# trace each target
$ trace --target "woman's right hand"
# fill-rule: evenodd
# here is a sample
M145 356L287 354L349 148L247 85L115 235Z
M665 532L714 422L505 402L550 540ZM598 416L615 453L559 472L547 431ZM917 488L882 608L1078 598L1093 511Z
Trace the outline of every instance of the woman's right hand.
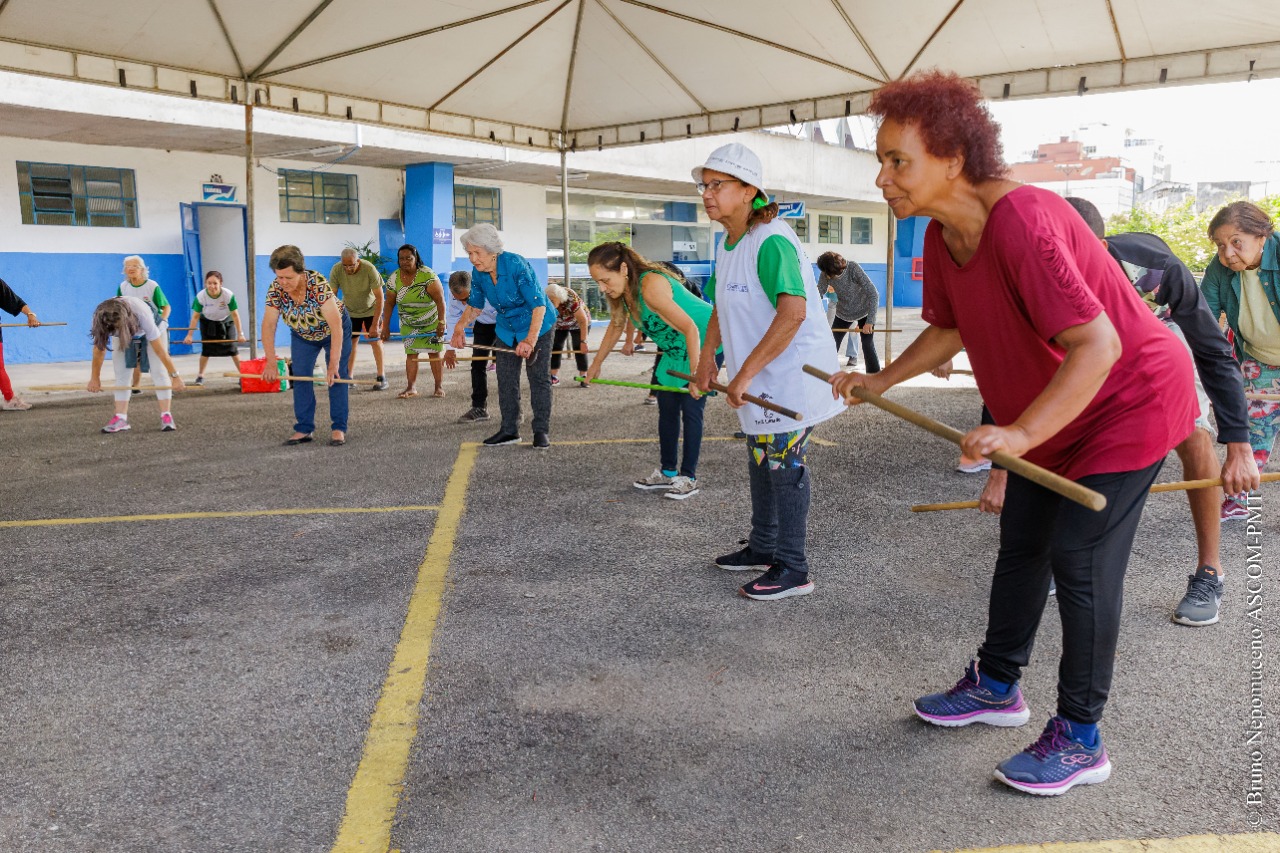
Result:
M931 374L936 377L948 380L953 370L953 360L950 359L931 370Z
M459 330L455 330L450 340L450 345L457 349L461 349L465 347L465 337L463 331Z
M600 365L597 363L593 363L586 372L583 377L589 387L592 381L599 377L600 371Z
M264 366L261 378L263 382L271 382L278 381L280 377L277 371L276 363L276 359L268 359L264 361Z
M90 392L97 392L101 391L101 383L99 378L93 376L86 385L86 390Z
M443 361L446 367L451 370L456 368L457 364L457 351L454 349L445 350L443 357Z
M193 333L189 331L181 343L189 345L193 343Z

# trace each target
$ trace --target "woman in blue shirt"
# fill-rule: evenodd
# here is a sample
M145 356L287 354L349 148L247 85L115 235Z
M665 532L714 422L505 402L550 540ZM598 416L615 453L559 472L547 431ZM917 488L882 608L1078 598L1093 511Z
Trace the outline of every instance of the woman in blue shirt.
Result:
M464 328L481 314L487 301L496 311L496 336L499 344L515 352L496 352L498 395L502 421L499 431L482 442L488 447L519 443L518 426L520 419L520 361L524 360L533 412L533 448L549 449L551 394L549 365L556 314L528 261L520 255L506 251L496 228L488 223L475 226L462 234L460 240L474 268L468 305L453 330L451 345L459 349L465 345Z

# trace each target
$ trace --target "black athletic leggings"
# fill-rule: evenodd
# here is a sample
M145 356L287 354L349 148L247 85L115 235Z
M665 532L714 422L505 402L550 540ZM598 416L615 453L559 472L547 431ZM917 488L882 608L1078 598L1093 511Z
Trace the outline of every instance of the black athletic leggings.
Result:
M1123 582L1137 526L1150 488L1164 460L1140 470L1087 476L1077 482L1106 496L1108 506L1096 513L1010 471L1000 523L1000 546L992 581L986 637L978 653L981 671L1003 682L1016 682L1027 663L1047 600L1050 577L1056 581L1058 606L1063 627L1063 650L1059 668L1057 713L1075 722L1094 723L1100 721L1112 680L1122 606Z

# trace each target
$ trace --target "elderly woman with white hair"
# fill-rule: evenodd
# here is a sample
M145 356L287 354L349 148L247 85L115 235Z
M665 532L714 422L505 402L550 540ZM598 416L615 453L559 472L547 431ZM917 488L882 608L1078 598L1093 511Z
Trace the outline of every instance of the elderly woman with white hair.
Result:
M139 299L148 306L161 333L160 341L167 351L169 342L168 337L168 319L172 308L159 284L149 277L149 270L142 258L136 254L125 258L123 264L123 273L126 279L118 286L117 297L127 296ZM141 368L135 367L132 378L135 394L140 393L137 389L141 376Z
M502 420L499 431L482 442L488 447L519 443L518 427L520 420L520 361L524 359L533 413L533 448L549 449L551 390L549 366L556 313L528 261L520 255L505 250L496 228L488 223L475 226L462 234L460 240L474 268L468 305L453 330L451 345L458 349L465 345L464 331L467 325L480 316L487 301L496 311L496 337L500 345L513 351L496 351L498 394Z
M561 351L567 339L570 343L579 377L588 371L588 337L591 320L583 300L575 291L561 284L547 284L545 292L556 312L550 363L551 385L559 385L558 372L561 365ZM580 381L581 387L586 387L586 381Z

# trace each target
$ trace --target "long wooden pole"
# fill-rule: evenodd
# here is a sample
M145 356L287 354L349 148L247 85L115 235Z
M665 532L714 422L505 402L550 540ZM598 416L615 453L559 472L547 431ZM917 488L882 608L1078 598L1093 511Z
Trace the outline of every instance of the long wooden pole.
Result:
M87 391L85 382L77 384L70 384L35 386L30 386L26 390L33 392L54 392ZM98 391L103 392L133 390L149 391L154 390L177 390L170 386L138 385L140 386L102 386ZM201 390L209 390L207 386L196 386L185 382L182 391Z
M1156 484L1149 489L1150 493L1158 493L1176 491L1187 491L1222 486L1221 478L1208 478L1195 480L1179 481ZM912 505L911 512L926 512L968 509L976 509L980 506L978 501L959 501L941 503ZM1280 472L1273 472L1261 474L1261 482L1266 483L1280 481Z
M990 455L991 460L1020 475L1073 501L1096 511L1102 510L1106 505L1106 497L1077 483L1018 457L1002 452L997 452ZM888 400L867 389L855 386L851 390L851 395L871 404L953 443L959 445L964 436L961 431L925 416L906 407ZM806 364L802 368L807 374L828 382L832 375L820 369Z
M751 394L743 394L742 398L760 407L799 421L805 419L802 413L778 405ZM667 371L671 376L688 381L693 381L693 376L669 369ZM728 394L728 387L718 382L712 381L709 385L713 390Z
M45 322L41 321L33 326L27 323L6 323L0 324L0 328L37 328L49 326L66 326L67 322Z
M327 377L309 377L290 375L276 377L276 378L298 382L329 383ZM262 374L251 374L232 372L225 372L221 375L225 377L256 379L262 380ZM339 378L332 381L339 384L360 384L361 380L347 379L343 379Z

